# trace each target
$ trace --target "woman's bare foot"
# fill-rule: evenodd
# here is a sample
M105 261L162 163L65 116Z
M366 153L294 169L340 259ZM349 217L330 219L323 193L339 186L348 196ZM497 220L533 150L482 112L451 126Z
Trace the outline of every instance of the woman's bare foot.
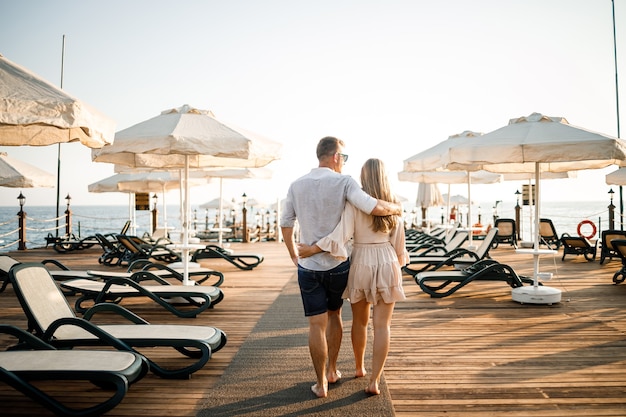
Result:
M369 386L365 389L365 393L368 395L379 395L380 393L379 387L378 386L378 382L374 381L375 382L370 382Z
M319 387L318 384L314 384L316 385L311 386L311 391L319 398L323 398L327 397L327 388L325 387Z
M328 381L330 384L334 384L340 381L342 374L339 370L335 370L334 372L328 371L327 373L327 377Z
M355 378L360 378L366 376L367 374L366 370L363 368L359 369L356 369L355 374Z

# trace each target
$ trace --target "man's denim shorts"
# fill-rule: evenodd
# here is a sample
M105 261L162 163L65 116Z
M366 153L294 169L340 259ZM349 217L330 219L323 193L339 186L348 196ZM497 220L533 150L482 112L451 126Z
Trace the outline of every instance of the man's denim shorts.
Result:
M341 308L343 303L342 296L347 284L350 265L350 261L346 261L331 270L323 271L314 271L298 266L298 280L305 313L307 317L325 313L328 311L335 311Z

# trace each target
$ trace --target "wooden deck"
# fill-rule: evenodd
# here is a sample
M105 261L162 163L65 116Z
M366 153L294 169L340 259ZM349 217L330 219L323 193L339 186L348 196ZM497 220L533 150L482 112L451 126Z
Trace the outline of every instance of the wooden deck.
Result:
M606 263L588 262L581 257L570 256L562 263L560 256L554 258L542 258L541 271L556 273L549 285L564 290L562 303L554 305L522 305L511 301L510 290L504 283L474 283L444 299L433 299L422 293L411 277L405 276L404 286L408 301L397 304L392 327L392 343L385 374L397 416L626 416L626 315L623 309L626 304L626 285L612 285L611 276L621 265L618 260ZM252 244L232 244L234 250L263 253L266 261L253 271L241 271L221 260L209 260L206 264L225 273L226 279L222 287L226 298L213 309L193 319L179 319L150 302L139 299L124 301L124 305L153 323L184 323L219 327L228 334L228 344L189 380L165 380L149 375L130 389L123 402L106 415L113 416L194 416L262 314L295 271L281 243L265 242ZM97 264L98 249L63 254L40 249L11 253L20 261L56 258L76 269L105 268ZM0 385L1 416L50 415L47 411L4 385ZM26 328L26 321L10 286L0 296L0 321ZM515 254L511 246L501 246L491 254L497 260L512 265L519 274L531 275L533 261L527 256ZM98 390L85 392L70 383L56 387L61 398L71 398L75 401L88 401ZM169 352L154 350L151 355L173 356ZM349 325L347 321L345 343L349 347ZM0 337L0 348L6 347L8 339Z

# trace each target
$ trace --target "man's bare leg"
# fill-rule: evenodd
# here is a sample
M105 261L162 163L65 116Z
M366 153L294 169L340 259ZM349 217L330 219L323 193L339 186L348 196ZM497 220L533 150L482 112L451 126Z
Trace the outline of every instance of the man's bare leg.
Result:
M328 318L328 325L326 333L328 348L328 357L327 378L329 383L337 383L341 378L342 374L337 368L337 363L342 340L343 330L343 325L341 315L341 307L339 310L327 312Z
M328 381L326 377L326 365L328 358L328 346L326 338L326 331L328 322L328 318L326 312L321 314L309 317L309 349L317 379L317 383L310 388L317 397L322 398L327 397L328 387Z

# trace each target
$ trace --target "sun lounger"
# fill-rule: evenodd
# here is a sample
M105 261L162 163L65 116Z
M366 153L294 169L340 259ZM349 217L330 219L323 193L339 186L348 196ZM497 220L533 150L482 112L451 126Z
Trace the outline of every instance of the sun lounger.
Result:
M251 270L260 264L264 259L263 255L257 254L237 254L227 250L219 246L210 244L203 249L197 250L192 257L192 262L197 262L202 259L223 259L234 265L238 268L244 270Z
M163 245L153 245L135 236L121 235L117 235L116 237L122 247L126 250L126 254L124 256L124 261L130 263L136 260L145 259L154 259L161 262L170 263L177 262L181 260L179 255Z
M70 252L70 251L87 249L100 243L100 241L95 234L82 239L78 239L74 234L61 238L52 238L50 234L47 240L47 244L52 243L54 250L60 253ZM122 234L126 234L131 224L129 219L124 225L120 233ZM114 239L115 234L111 233L102 236L108 239Z
M517 248L517 238L516 223L514 219L504 218L499 218L495 220L494 227L498 228L498 233L497 233L493 243L493 249L496 249L500 243L508 243L515 248Z
M626 239L614 239L610 242L615 252L620 259L622 264L621 268L614 274L612 279L614 284L620 284L626 280Z
M543 218L540 221L539 225L540 241L550 248L554 245L557 250L560 248L561 244L560 238L557 233L554 225L551 219Z
M103 251L103 252L97 261L101 264L109 266L117 266L125 264L128 265L128 257L125 248L121 246L116 238L115 242L110 240L105 236L101 234L96 234L95 236L99 243Z
M579 236L570 236L564 233L561 237L561 242L563 249L562 261L564 261L565 256L569 254L574 255L583 255L586 260L590 262L594 261L596 257L597 247L597 241L592 245L590 241L587 238Z
M439 256L429 256L415 257L411 258L410 263L403 267L403 271L408 274L413 275L428 270L436 270L446 266L453 266L461 269L478 261L489 257L488 254L494 239L497 232L497 228L492 228L487 234L479 247L474 251L467 248L457 248L446 254Z
M133 352L125 351L70 350L58 350L29 333L14 326L0 325L0 333L9 334L17 338L21 347L33 350L16 350L0 352L0 380L59 416L72 416L77 417L98 416L116 407L123 399L130 385L144 377L149 369L149 364L145 357ZM31 381L53 381L86 381L85 390L92 390L95 385L113 392L110 396L92 405L88 402L82 408L74 408L60 402L36 386ZM84 398L76 402L82 404Z
M206 364L213 354L226 345L226 334L219 329L211 326L169 325L153 325L128 310L116 304L108 303L99 304L86 311L82 319L75 316L65 297L43 265L35 263L25 263L14 266L9 274L14 290L27 317L29 330L49 344L59 348L72 348L78 346L110 346L118 349L131 351L135 348L160 347L170 347L192 360L191 364L177 368L163 367L147 356L151 371L160 377L173 378L187 378ZM115 313L132 324L118 324L96 325L90 321L98 312Z
M468 239L469 233L466 231L458 231L450 241L444 245L440 244L423 244L416 248L407 248L408 252L411 257L433 256L444 255L460 247Z
M148 297L170 312L180 317L191 318L220 302L224 296L222 291L217 287L205 285L172 285L164 279L148 271L133 272L130 277L122 276L109 276L104 282L85 279L78 279L65 281L60 284L61 288L80 295L75 302L75 310L83 314L87 309L84 303L120 302L123 298L140 297ZM146 280L155 281L157 285L145 285ZM180 301L175 303L171 299Z
M501 281L506 282L511 288L521 287L525 283L533 285L533 278L518 276L513 269L509 266L490 259L486 259L478 262L462 270L427 271L416 274L414 278L416 282L422 290L434 298L442 298L450 295L470 283L478 281ZM439 283L435 285L432 283Z
M606 259L612 260L613 257L619 258L619 255L612 245L611 242L616 239L626 239L626 231L622 230L603 230L601 234L600 260L600 264L603 264Z

